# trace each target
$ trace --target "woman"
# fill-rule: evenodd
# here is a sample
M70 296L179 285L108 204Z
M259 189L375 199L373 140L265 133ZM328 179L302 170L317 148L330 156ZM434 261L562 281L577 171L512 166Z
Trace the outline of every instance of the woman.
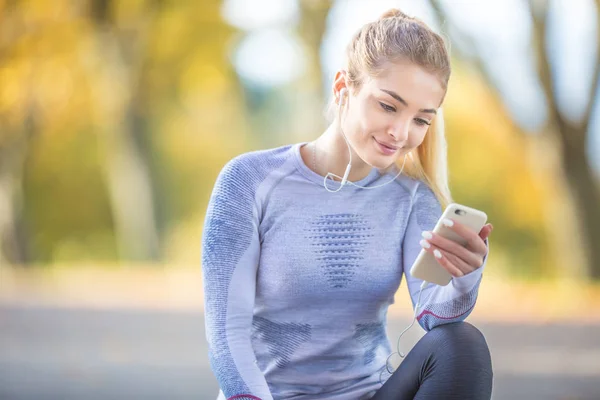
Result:
M488 224L478 233L456 222L452 229L469 240L467 247L460 246L430 233L450 198L447 184L444 131L435 127L450 76L450 62L442 38L419 21L393 9L357 32L348 47L346 68L336 73L333 86L335 121L314 141L242 154L227 163L217 179L207 211L202 241L202 257L206 323L210 363L220 387L219 399L328 399L332 400L381 399L490 399L492 372L489 350L482 334L464 320L473 309L488 251L487 238L493 228ZM426 332L395 372L386 369L391 347L386 335L386 316L404 272L414 307L422 283L407 272L421 249L426 248L453 277L448 286L425 285L417 319ZM342 175L343 184L327 178L329 170Z

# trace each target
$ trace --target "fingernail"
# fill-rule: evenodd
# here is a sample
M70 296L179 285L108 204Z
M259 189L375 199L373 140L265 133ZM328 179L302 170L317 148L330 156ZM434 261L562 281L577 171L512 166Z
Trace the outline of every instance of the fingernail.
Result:
M431 233L427 231L423 231L422 233L422 237L426 239L432 239L432 235Z
M434 249L434 253L433 251L435 257L439 259L442 257L441 253L440 251L436 249L435 251Z
M431 246L427 241L423 239L423 240L420 241L420 245L425 248L430 248Z
M448 219L443 219L442 221L443 225L448 226L446 227L451 227L455 224L454 223L452 220Z

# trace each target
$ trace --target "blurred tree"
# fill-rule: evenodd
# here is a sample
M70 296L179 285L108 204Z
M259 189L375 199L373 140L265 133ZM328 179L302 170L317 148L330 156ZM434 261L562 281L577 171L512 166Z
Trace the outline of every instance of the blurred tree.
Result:
M29 144L30 137L35 134L35 112L32 111L33 105L25 105L26 113L25 124L18 128L13 126L5 119L5 115L0 110L0 266L6 263L15 264L26 264L31 258L29 253L28 238L25 232L25 225L23 221L23 190L22 186L23 176L23 170Z
M304 90L304 95L311 100L302 103L302 119L303 129L315 135L321 132L326 128L324 118L318 118L322 113L324 105L323 96L323 83L321 50L321 46L326 28L327 18L333 2L332 0L299 0L300 12L300 19L298 30L300 36L307 49L307 71L297 83L298 90ZM313 117L307 119L307 114Z
M117 241L121 260L156 261L160 258L161 238L157 223L156 205L160 200L159 194L153 187L155 180L152 175L149 133L145 128L141 105L144 89L140 80L148 57L148 35L155 12L156 2L138 2L128 26L119 26L116 20L120 4L109 0L92 0L90 6L91 19L94 25L93 43L95 56L90 64L92 91L96 100L95 113L102 153L106 161L105 170L107 185L110 196Z
M473 74L471 69L459 60L453 60L453 69L444 106L445 127L448 144L448 157L451 191L456 202L487 211L489 221L495 226L493 244L494 273L513 278L525 279L554 278L560 275L560 270L550 250L542 212L539 206L543 201L543 189L548 182L539 180L528 164L526 139L512 121L501 101L485 80Z
M538 171L565 183L572 197L572 214L581 228L581 236L583 250L587 256L582 258L582 262L587 262L587 266L578 270L575 248L578 244L573 238L573 232L568 229L568 221L557 217L557 210L565 208L565 198L557 196L546 196L541 204L546 210L548 230L557 244L553 247L570 273L585 274L592 279L600 280L600 247L596 245L600 237L600 186L593 173L585 148L589 133L593 110L598 100L600 71L600 27L597 28L596 57L593 71L593 83L589 91L586 109L580 121L572 121L562 114L558 105L559 94L555 88L548 51L548 31L546 22L548 13L548 1L529 0L529 8L533 24L533 46L535 50L539 81L546 97L546 101L549 111L549 116L539 135L527 135L528 147L536 154L531 154L539 161L541 153L548 161L543 164L547 167L555 167L550 171ZM438 0L431 0L432 7L440 20L451 26L447 31L452 39L462 43L472 43L472 39L457 26L452 21L444 11L444 5ZM482 55L469 56L460 52L460 46L455 46L454 50L459 52L461 58L471 63L488 81L491 87L498 88L490 73L490 69ZM600 0L595 0L598 24L600 22ZM553 151L561 152L556 156L549 155Z
M31 40L31 33L17 6L18 1L9 4L0 1L0 266L6 263L25 264L31 259L23 214L23 171L30 141L37 131L38 105L39 99L35 90L35 82L32 78L33 70L31 63L24 59L21 48Z
M215 177L224 163L247 147L247 132L238 80L232 70L227 52L234 31L220 17L221 1L193 2L94 0L83 2L31 0L0 2L0 262L21 263L90 260L123 260L156 261L183 249L197 261L198 226Z
M231 63L233 46L240 33L222 19L220 0L203 1L201 5L192 0L164 3L153 28L151 38L152 56L143 83L148 93L145 101L151 117L146 121L153 133L153 146L160 168L157 173L157 185L160 191L166 194L163 214L166 219L165 258L185 262L198 263L198 242L201 231L204 213L217 176L224 164L233 157L253 147L257 138L251 134L242 86Z

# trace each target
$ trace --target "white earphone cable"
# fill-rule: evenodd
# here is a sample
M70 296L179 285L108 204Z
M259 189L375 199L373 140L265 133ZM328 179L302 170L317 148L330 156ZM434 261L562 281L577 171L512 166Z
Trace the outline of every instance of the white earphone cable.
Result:
M338 110L338 121L340 130L348 148L349 156L349 162L347 166L343 178L330 172L326 174L323 181L323 185L326 190L331 193L335 193L341 190L345 184L349 184L362 189L375 189L386 185L394 181L402 173L406 160L407 155L404 156L404 161L400 170L394 178L382 184L368 187L358 185L353 182L347 180L351 169L352 157L351 146L341 126L342 105L344 104L344 98L347 93L347 88L341 89ZM330 177L335 177L341 180L340 186L334 190L330 189L327 185L327 179Z
M367 187L358 185L350 181L346 181L346 183L362 189L374 189L388 184L393 181L402 173L406 160L406 154L403 161L402 167L398 173L394 178L389 181L379 185ZM327 190L332 193L338 192L343 186L342 184L337 190L332 190L327 187L327 178L331 176L336 177L343 180L343 178L337 175L332 173L328 173L324 178L324 182L323 184L326 189ZM349 173L350 164L349 163L347 169Z
M397 345L397 351L392 353L388 356L386 360L385 365L381 370L379 378L380 383L384 384L381 380L382 373L386 370L391 375L395 371L391 371L389 367L389 360L394 354L398 354L403 359L406 355L400 351L400 340L403 335L413 326L416 320L420 305L422 291L426 286L430 282L424 281L423 282L420 287L419 294L414 309L414 313L412 321L410 325L402 331L398 338Z
M399 173L391 180L380 185L367 187L361 186L347 180L351 168L352 158L351 146L341 126L342 115L342 107L347 90L345 87L340 93L340 97L338 111L338 121L340 130L348 148L349 156L349 162L347 166L343 178L333 173L328 173L324 178L323 184L326 190L332 193L338 192L344 185L349 184L364 189L374 189L388 184L394 181L403 171L407 155L404 156L404 161ZM421 302L421 295L423 290L429 282L423 281L421 285L416 303L414 309L414 313L412 321L410 325L402 331L398 338L397 345L397 352L392 353L387 357L385 365L381 370L379 379L381 384L381 375L385 369L390 375L395 371L390 371L388 366L390 357L397 353L402 358L406 357L404 353L400 351L400 340L405 333L413 326L416 320ZM341 179L340 187L335 190L332 190L327 187L327 178L331 176Z

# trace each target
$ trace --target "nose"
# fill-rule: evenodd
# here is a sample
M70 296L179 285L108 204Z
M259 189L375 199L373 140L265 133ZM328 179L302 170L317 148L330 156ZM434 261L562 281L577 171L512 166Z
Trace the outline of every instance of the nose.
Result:
M394 142L406 141L408 137L409 129L409 123L403 120L399 120L388 129L388 134L393 138Z

